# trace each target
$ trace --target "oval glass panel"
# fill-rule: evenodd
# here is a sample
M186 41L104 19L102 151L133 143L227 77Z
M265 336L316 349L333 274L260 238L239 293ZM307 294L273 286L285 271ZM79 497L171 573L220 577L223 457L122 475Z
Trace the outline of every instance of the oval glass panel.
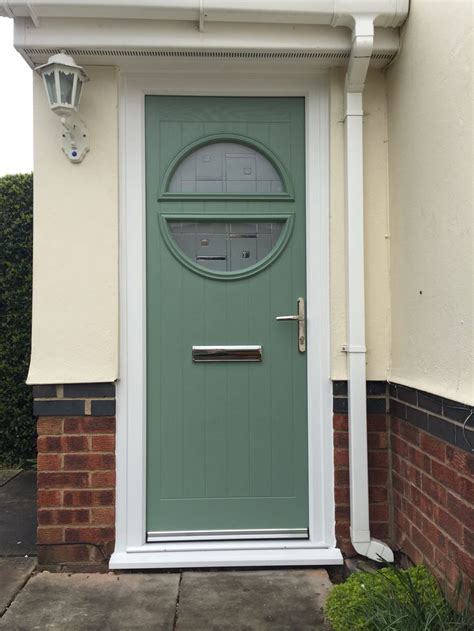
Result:
M258 194L280 194L285 192L285 187L281 178L276 169L268 159L254 148L237 142L215 142L201 147L190 154L179 163L171 178L167 192L172 193L193 194Z
M196 265L206 270L211 270L215 272L237 272L255 265L270 255L279 242L286 220L250 221L226 221L190 220L180 221L174 220L167 220L168 232L182 254L183 254Z

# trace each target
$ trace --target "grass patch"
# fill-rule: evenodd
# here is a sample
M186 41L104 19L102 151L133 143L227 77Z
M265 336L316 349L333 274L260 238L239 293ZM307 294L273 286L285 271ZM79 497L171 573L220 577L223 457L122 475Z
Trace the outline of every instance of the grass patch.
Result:
M392 566L388 566L374 573L361 572L353 575L344 583L333 588L326 603L326 616L335 631L471 631L474 627L474 620L467 607L461 605L460 597L462 586L460 581L452 603L448 602L436 581L428 572L424 566L417 566L404 571Z

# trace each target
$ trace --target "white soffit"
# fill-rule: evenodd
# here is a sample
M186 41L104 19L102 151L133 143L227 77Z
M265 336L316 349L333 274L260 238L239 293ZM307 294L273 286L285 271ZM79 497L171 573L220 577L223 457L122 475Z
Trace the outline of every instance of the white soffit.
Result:
M137 67L157 59L191 59L275 60L304 61L312 65L323 66L346 65L350 55L352 40L351 32L348 28L314 25L258 24L207 22L205 32L200 32L195 23L187 21L143 20L42 18L37 27L27 18L15 18L15 46L31 65L43 64L48 57L63 50L81 64L108 64ZM374 50L371 59L372 66L383 67L396 55L399 45L398 29L375 28Z

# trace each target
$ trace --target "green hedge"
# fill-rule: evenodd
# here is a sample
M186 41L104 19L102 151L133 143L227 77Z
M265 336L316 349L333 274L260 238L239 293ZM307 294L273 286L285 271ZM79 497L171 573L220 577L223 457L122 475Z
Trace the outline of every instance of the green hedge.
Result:
M25 385L30 355L32 270L33 178L32 174L6 175L0 178L0 462L7 464L21 464L35 456L35 426L32 410L31 388Z

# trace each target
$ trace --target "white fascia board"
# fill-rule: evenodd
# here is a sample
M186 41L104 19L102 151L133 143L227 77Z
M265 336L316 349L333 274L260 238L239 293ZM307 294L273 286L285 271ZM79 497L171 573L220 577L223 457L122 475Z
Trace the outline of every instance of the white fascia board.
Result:
M60 19L42 19L38 29L27 19L16 19L14 44L18 51L23 51L35 63L43 63L53 49L69 49L79 63L104 63L104 51L122 51L122 55L135 52L138 60L144 61L139 56L140 51L166 50L195 51L255 51L263 53L272 51L287 52L342 54L347 55L351 49L351 34L348 29L314 25L246 24L213 23L206 26L206 33L200 33L192 22L135 20L127 22L122 20ZM399 45L398 31L393 29L375 29L374 53L390 57L397 53ZM118 55L116 65L123 64ZM341 65L348 60L342 56ZM101 55L93 53L101 50ZM84 51L83 54L71 51Z
M43 19L39 28L35 28L29 21L25 20L23 45L31 47L53 47L151 49L217 49L228 50L235 49L276 48L308 50L330 48L351 49L351 35L349 29L307 25L294 26L286 25L274 25L217 23L207 24L205 33L200 33L193 22L136 20L129 22L123 20L85 19L70 20L66 19Z
M409 0L261 0L257 2L253 0L45 0L0 0L0 16L13 17L34 17L35 21L45 18L100 18L180 20L197 21L203 19L207 22L218 21L299 24L320 24L333 25L338 20L343 23L346 16L363 15L375 16L375 24L386 27L396 27L402 24L408 13Z

